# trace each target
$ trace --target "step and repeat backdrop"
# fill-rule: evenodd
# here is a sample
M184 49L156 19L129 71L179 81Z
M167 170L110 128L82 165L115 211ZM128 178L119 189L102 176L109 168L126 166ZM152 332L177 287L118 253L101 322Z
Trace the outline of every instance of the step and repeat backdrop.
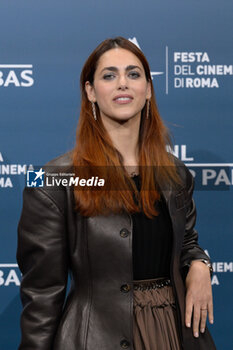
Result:
M0 350L16 350L20 339L20 329L19 322L21 310L19 291L21 276L16 260L17 226L22 206L22 192L25 185L25 171L28 166L41 165L73 148L80 105L79 77L83 65L88 56L101 41L108 37L123 36L131 40L142 49L149 61L161 117L172 132L174 147L171 151L189 167L196 179L195 199L197 206L197 228L201 245L211 257L214 269L212 280L214 299L214 325L208 325L219 350L230 350L233 346L232 324L233 264L232 206L233 164L232 150L233 66L232 36L233 30L233 1L160 0L156 1L122 0L115 2L104 0L95 1L55 0L46 1L12 0L0 0L0 197Z

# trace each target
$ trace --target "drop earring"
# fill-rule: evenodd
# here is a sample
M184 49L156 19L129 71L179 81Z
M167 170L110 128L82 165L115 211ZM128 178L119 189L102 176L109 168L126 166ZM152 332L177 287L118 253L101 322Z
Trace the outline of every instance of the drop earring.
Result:
M95 104L94 102L91 102L92 106L92 110L94 119L97 120L97 118Z
M150 101L148 98L146 105L146 119L149 119L150 111Z

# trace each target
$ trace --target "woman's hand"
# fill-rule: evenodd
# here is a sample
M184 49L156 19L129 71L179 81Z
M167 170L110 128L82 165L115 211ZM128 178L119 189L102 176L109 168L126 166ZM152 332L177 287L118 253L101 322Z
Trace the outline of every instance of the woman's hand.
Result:
M199 324L200 326L200 331L204 334L206 324L207 316L208 312L209 321L212 325L213 321L213 302L211 282L209 267L202 262L198 260L191 261L192 262L187 275L185 283L186 283L186 304L185 319L185 323L187 327L191 327L191 318L193 313L193 333L195 337L199 337Z

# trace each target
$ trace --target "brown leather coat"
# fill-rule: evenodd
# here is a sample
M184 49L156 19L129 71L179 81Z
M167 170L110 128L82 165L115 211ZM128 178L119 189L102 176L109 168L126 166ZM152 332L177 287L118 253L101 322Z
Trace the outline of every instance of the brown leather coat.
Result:
M74 209L72 189L67 187L56 191L45 188L25 188L24 194L23 208L18 230L17 262L22 273L21 296L23 307L21 318L22 339L19 350L110 350L133 349L132 334L133 306L133 290L129 288L128 294L121 291L121 285L126 284L132 285L133 276L132 265L132 217L128 214L88 217L81 217ZM163 191L171 217L173 228L173 247L170 271L178 309L180 335L184 350L216 349L208 330L197 338L193 338L192 331L184 326L185 295L184 279L186 267L192 259L209 258L197 243L198 236L194 228L196 216L195 205L192 198L193 186L193 178L182 162L176 159L180 174L183 180L183 186L176 192L169 190ZM52 161L47 165L56 166L70 165L70 155L66 154ZM67 279L70 272L71 286L67 299L66 294Z

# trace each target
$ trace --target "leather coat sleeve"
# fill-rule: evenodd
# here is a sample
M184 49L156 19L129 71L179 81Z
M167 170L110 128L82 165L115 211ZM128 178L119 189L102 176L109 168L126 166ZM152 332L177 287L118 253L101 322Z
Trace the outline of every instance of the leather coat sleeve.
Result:
M24 193L23 208L18 228L17 262L22 273L22 280L20 290L20 295L23 306L23 310L21 316L21 324L22 336L19 350L51 350L53 341L61 315L66 292L68 269L66 242L65 219L64 215L50 196L43 189L37 188L25 188Z
M210 258L198 244L198 234L194 227L196 222L196 208L195 203L193 198L194 182L194 178L190 172L186 167L187 179L186 183L187 185L186 193L187 197L186 204L187 202L186 211L186 218L185 233L181 253L180 262L183 274L183 277L185 277L188 271L190 264L192 260L200 259L204 259L210 262Z

